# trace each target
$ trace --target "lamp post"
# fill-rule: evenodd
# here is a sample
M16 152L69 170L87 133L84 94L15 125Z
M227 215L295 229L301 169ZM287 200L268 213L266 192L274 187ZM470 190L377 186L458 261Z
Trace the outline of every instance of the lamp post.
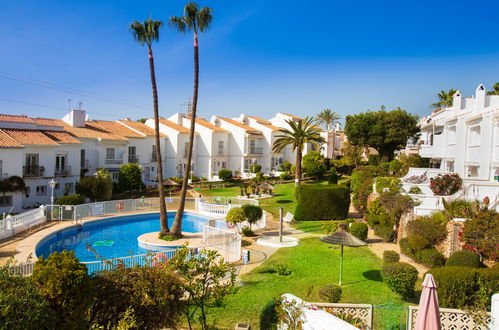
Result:
M52 179L49 181L49 185L51 188L51 205L54 205L54 189L57 183L54 179Z

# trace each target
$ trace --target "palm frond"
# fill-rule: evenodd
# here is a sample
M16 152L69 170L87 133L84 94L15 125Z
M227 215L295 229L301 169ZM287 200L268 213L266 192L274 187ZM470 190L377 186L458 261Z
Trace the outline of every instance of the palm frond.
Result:
M130 23L129 29L133 36L134 40L143 45L146 44L151 47L153 41L159 41L159 31L163 23L161 20L154 20L150 18L142 22L135 20L131 25Z

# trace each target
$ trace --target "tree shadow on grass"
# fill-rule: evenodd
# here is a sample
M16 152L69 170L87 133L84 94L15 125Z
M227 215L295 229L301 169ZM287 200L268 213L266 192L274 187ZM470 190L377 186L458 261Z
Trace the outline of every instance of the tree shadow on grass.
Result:
M277 200L276 203L279 204L288 204L294 202L291 200Z
M378 282L382 282L382 276L380 270L369 270L362 273L362 274L365 278L369 280Z

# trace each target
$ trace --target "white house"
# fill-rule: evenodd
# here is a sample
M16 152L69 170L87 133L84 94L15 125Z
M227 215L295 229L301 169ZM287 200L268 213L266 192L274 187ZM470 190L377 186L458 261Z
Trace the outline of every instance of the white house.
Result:
M192 152L195 156L195 170L193 171L197 176L212 179L218 179L218 171L224 168L228 168L228 160L229 140L230 132L209 122L203 118L197 117L196 122L195 129L197 137L196 150ZM181 113L176 113L168 119L179 124L186 128L190 128L191 122L189 116Z
M421 138L419 142L419 153L421 157L426 157L431 159L432 168L423 173L424 169L412 169L404 179L404 186L409 187L414 180L415 176L425 174L427 178L421 185L423 192L432 195L427 186L429 177L444 173L458 173L463 180L464 188L454 197L475 200L483 200L485 196L489 198L493 207L498 207L499 191L499 95L487 95L486 90L483 85L478 85L475 96L464 98L459 91L455 93L452 107L435 110L431 115L420 120ZM416 208L419 213L427 213L442 207L434 197L423 200L423 204Z

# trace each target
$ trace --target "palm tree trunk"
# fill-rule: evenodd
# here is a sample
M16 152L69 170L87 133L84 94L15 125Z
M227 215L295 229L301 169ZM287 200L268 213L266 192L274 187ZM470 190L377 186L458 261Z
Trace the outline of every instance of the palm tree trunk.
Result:
M159 128L159 121L158 98L157 88L155 76L154 59L151 46L150 48L149 46L148 53L149 59L151 80L153 95L153 109L154 113L155 135L155 140L156 148L158 188L159 193L160 205L160 216L161 234L165 235L169 232L166 206L164 193L163 186L163 171L161 153L160 135Z
M301 176L301 171L302 153L301 146L298 146L296 150L296 162L295 166L296 170L295 175L295 187L296 187L300 186Z
M187 189L187 183L191 167L192 154L195 130L195 124L198 96L199 74L199 55L198 38L197 33L194 33L194 77L193 98L192 109L190 119L191 123L190 127L188 147L187 164L186 164L182 186L180 202L171 231L171 235L177 237L181 237L182 217L184 212Z

